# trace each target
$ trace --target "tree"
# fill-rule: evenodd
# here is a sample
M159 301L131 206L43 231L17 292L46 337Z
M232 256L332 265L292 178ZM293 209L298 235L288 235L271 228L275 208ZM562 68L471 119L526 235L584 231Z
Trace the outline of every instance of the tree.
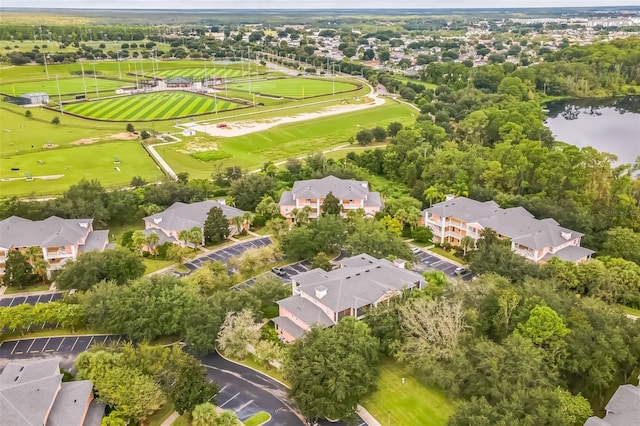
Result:
M294 218L295 222L299 225L301 224L305 224L309 223L311 212L312 214L313 210L310 206L306 205L301 209L293 209L291 213Z
M157 251L157 246L160 240L160 239L159 235L155 232L151 232L146 236L145 243L148 247L149 251L157 257L158 249Z
M321 206L321 210L323 215L339 215L342 213L343 209L339 199L332 194L331 190L326 196Z
M460 240L460 246L463 250L463 255L466 256L468 250L474 247L475 245L475 240L471 237L467 235Z
M165 259L179 264L182 264L186 258L188 258L190 254L190 250L188 248L179 246L175 244L171 244L167 250L165 255Z
M616 227L611 229L606 232L606 239L603 245L602 254L622 258L640 265L640 233L636 232L629 228Z
M166 375L165 380L168 389L167 393L173 402L177 412L183 414L191 412L200 404L205 403L213 398L219 391L218 387L214 384L207 381L207 377L205 369L199 360L181 351L176 344L172 350L172 358L174 358L170 372Z
M60 123L60 118L57 116L56 116L51 120L51 124L55 125L59 125Z
M441 201L444 197L444 195L438 188L434 186L431 186L425 190L424 193L425 198L431 207L434 202L436 202Z
M33 267L33 271L35 275L39 277L42 283L45 283L47 278L47 274L49 266L48 262L42 258L38 259L37 259Z
M236 216L231 219L231 225L235 227L236 231L237 234L241 234L244 230L244 225L245 221L243 217L244 216L238 215L240 216Z
M33 117L32 111L31 110L27 110L25 113L25 117L29 119L32 119Z
M530 315L526 322L518 324L516 331L525 337L530 338L533 343L538 346L544 348L556 349L562 342L563 337L567 335L569 331L561 317L552 309L546 306L537 305L530 311Z
M318 268L322 269L326 271L331 271L332 267L329 256L325 253L324 252L320 252L313 258L312 267L313 269Z
M368 129L364 129L359 131L356 135L356 139L360 145L366 145L370 143L374 140L374 136L372 131Z
M126 127L126 131L129 133L134 133L135 131L134 125L131 123L127 123Z
M328 418L335 419L344 419L352 417L359 402L376 389L378 353L379 345L377 339L372 336L366 324L351 317L345 317L332 328L322 328L314 327L306 333L304 337L295 341L290 348L290 354L285 363L284 373L291 383L290 393L304 416L310 419Z
M217 421L218 417L215 405L209 402L205 402L196 406L191 414L192 418L192 426L213 426L217 425Z
M143 250L143 246L146 244L147 237L146 236L142 230L137 230L135 231L134 231L131 237L131 248L139 252L141 256L142 254Z
M235 201L236 207L242 210L249 211L255 211L256 207L264 197L273 195L277 185L275 178L259 173L255 173L247 175L232 182L229 194L234 197Z
M269 220L280 215L280 209L278 205L271 196L266 196L261 199L259 204L257 205L255 210L257 214L265 218L265 220Z
M146 186L147 183L145 179L139 176L134 176L131 181L130 186L132 186L134 188L141 188L145 186Z
M144 274L145 268L143 261L139 256L125 249L115 249L102 252L90 252L80 255L76 261L66 263L59 273L56 278L56 285L58 289L68 290L69 289L76 289L80 291L86 291L102 280L112 281L118 285L122 285L129 281L140 277Z
M225 320L220 329L217 340L218 346L224 355L243 359L248 352L247 345L256 346L260 338L259 324L255 322L252 311L244 310L236 313L231 312L227 313Z
M371 131L374 138L377 142L383 142L387 137L387 132L384 128L380 126L375 126Z
M3 284L8 287L17 286L22 289L24 285L30 284L32 281L33 269L28 260L22 253L16 250L10 250L6 258L4 275L3 280Z
M201 228L197 226L193 227L187 231L187 238L188 242L192 244L194 248L194 252L196 250L198 246L202 245L203 239L203 233Z
M395 137L400 130L402 130L402 124L398 122L392 122L388 125L387 130L388 136Z
M205 244L216 244L226 239L229 235L229 222L220 207L212 207L208 214L203 227Z

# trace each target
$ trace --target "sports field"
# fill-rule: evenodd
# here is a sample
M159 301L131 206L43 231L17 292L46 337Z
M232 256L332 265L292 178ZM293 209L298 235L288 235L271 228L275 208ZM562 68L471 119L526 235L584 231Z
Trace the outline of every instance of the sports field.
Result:
M51 194L59 194L83 178L99 180L106 187L128 185L134 176L141 176L150 181L163 174L137 141L117 141L67 148L60 148L12 156L0 158L0 193L3 197L15 195L24 196L30 194L40 195ZM25 172L30 172L34 178L33 182L24 180ZM120 158L120 164L113 164L116 156ZM50 179L38 179L44 176ZM13 172L12 168L20 169ZM16 180L7 179L20 178Z
M284 79L265 80L259 81L238 83L227 85L231 89L264 94L281 97L285 97L301 99L307 97L326 95L337 93L353 90L357 87L353 84L340 81L333 81L329 79L324 80L308 78L288 78Z
M142 121L170 119L184 117L218 111L223 111L239 107L239 104L223 100L217 100L213 97L184 92L158 92L147 94L121 97L96 101L71 104L64 107L65 111L82 116L101 120L116 121Z
M85 90L82 78L73 78L59 79L57 83L54 76L49 80L45 80L29 82L23 82L0 85L0 92L12 96L19 96L23 94L37 92L44 92L48 94L52 100L56 99L58 92L58 83L61 95L70 94L82 94ZM98 91L112 91L123 86L131 86L131 83L121 81L101 79L96 79L87 76L85 79L86 85L86 90L89 95L95 94L97 81Z

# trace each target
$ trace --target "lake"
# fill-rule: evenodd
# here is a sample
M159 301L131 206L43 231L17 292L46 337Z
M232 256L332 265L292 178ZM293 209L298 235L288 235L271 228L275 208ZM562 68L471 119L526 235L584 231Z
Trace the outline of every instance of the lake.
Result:
M614 154L619 158L615 165L624 164L633 164L640 155L640 96L628 96L619 98L599 99L585 99L551 102L546 105L549 111L546 123L557 140L572 144L581 147L590 146L598 150Z

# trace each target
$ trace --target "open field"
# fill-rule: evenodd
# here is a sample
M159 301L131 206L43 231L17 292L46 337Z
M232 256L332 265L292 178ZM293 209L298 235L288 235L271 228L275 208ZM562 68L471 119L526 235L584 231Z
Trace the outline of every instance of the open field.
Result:
M0 195L7 196L33 194L37 195L59 194L83 178L99 180L105 187L118 186L126 186L134 176L140 176L150 181L161 176L161 172L137 141L118 142L108 142L70 148L60 148L8 157L4 156L0 159ZM26 172L30 172L34 178L33 182L24 180ZM114 156L119 156L120 164L114 164ZM12 172L11 168L20 169ZM38 177L49 177L44 180Z
M42 80L38 81L13 83L0 85L0 92L12 96L19 96L23 94L37 92L44 92L48 94L53 101L57 100L58 88L58 83L61 95L70 94L82 94L85 92L84 83L82 78L70 78L60 79L56 82L55 76L51 76L49 80ZM131 86L130 82L102 79L95 79L91 76L86 76L85 80L86 84L86 92L92 96L96 91L96 82L99 91L112 91L124 86Z
M204 66L200 68L191 68L164 70L156 73L156 77L163 77L167 79L178 77L186 77L196 79L200 79L209 76L214 76L228 78L239 77L243 75L242 70L234 67L222 67L218 66L214 67L209 61L205 70ZM246 67L245 66L244 75L248 75ZM252 75L256 74L252 69Z
M236 108L241 105L235 103L187 92L154 92L156 93L126 96L110 99L71 104L64 107L65 111L82 116L101 120L118 121L138 121L159 120L186 117L210 112L223 111Z
M346 144L349 137L355 135L361 128L370 128L379 125L385 127L391 122L395 121L407 124L413 120L414 111L406 105L388 101L385 105L355 112L323 117L317 119L280 125L265 131L236 137L227 138L201 137L199 144L200 148L207 143L232 156L218 162L207 162L196 159L191 155L180 151L188 151L188 142L158 147L158 152L176 172L188 171L192 178L208 178L216 166L236 165L248 170L261 167L265 162L286 160L287 158L298 157L325 150L338 145Z
M333 94L335 89L335 93L344 92L356 89L356 85L342 81L335 81L335 83L328 79L324 80L308 78L288 78L284 79L264 80L259 81L238 83L228 85L229 89L232 89L281 97L301 99L309 97Z
M381 424L385 424L408 426L444 426L447 422L448 417L454 412L454 407L440 391L426 387L402 370L401 366L391 361L385 361L380 368L380 377L378 381L378 390L362 404Z

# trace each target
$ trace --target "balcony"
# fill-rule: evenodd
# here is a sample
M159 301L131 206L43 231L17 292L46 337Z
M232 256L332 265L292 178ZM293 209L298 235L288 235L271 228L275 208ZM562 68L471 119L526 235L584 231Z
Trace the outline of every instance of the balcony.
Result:
M59 250L55 251L47 251L46 256L47 259L62 258L72 258L74 257L73 253L68 252L63 250Z

